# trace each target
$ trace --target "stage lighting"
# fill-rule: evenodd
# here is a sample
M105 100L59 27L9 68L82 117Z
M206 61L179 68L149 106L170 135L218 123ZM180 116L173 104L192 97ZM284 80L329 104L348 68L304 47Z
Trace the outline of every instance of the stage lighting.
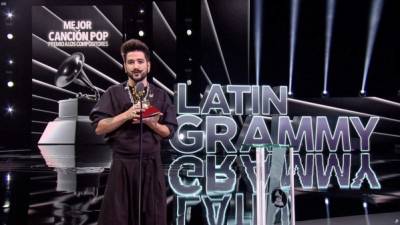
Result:
M8 39L10 40L14 38L14 35L12 33L8 33L7 36Z
M9 65L11 65L15 62L11 59L9 59L8 62Z
M322 93L323 98L324 97L327 97L329 95L328 92L329 91L324 90Z
M298 18L300 6L300 0L291 0L291 4L290 17L291 17L290 21L290 40L289 65L289 83L288 87L289 91L292 91L294 68L296 45L297 34L298 22Z
M189 78L186 83L187 83L188 87L189 86L193 83L192 82Z
M9 208L10 206L10 201L8 199L4 201L3 208Z
M330 202L328 197L325 197L324 201L325 205L326 213L327 224L329 225L331 224L330 221L331 223L330 218L330 208L329 206Z
M7 183L10 183L11 179L11 177L10 173L7 173L6 178Z
M141 29L138 33L140 37L143 37L144 35L144 31L142 30Z
M369 27L367 41L366 52L364 62L363 78L361 87L361 91L365 92L368 74L369 69L371 60L372 58L374 45L378 31L379 23L381 16L384 0L375 0L373 1L372 2L371 9L369 19ZM365 96L365 94L359 93L363 96Z
M368 206L367 202L363 202L363 208L365 208L365 210Z
M366 95L366 91L365 90L361 90L360 92L360 96L365 97Z
M145 12L144 9L140 9L139 12L141 14L143 14Z
M11 112L12 114L14 110L12 106L8 106L6 110L7 110L7 112L11 114Z
M5 184L6 182L6 190L9 191L10 189L11 178L11 174L9 173L7 173L5 181L6 180Z
M336 0L328 0L328 4L326 6L326 13L325 40L325 44L324 65L324 79L323 90L326 91L328 86L328 78L329 66L330 62L331 50L333 27L335 11ZM328 95L322 94L326 97Z
M7 84L8 87L10 88L14 87L14 82L12 81L8 81Z
M189 36L193 35L192 34L192 30L191 29L187 29L186 34Z
M256 85L258 85L260 81L261 63L261 56L262 42L263 24L263 0L255 0L254 3L254 10L255 8L254 17L254 43L255 65ZM289 90L291 90L291 85L289 85Z
M292 97L293 96L293 92L289 91L288 94L289 97Z
M185 136L183 135L185 134L180 133L178 136L179 140L183 140Z
M11 19L13 17L13 13L11 12L7 12L6 15L8 19Z

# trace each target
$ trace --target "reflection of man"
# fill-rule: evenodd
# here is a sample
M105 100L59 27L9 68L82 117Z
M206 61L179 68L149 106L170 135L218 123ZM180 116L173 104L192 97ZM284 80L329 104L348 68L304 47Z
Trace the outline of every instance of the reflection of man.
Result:
M281 208L285 206L286 202L286 197L283 191L279 189L276 189L272 194L272 201L275 206L279 208Z
M141 41L132 39L125 42L121 47L121 53L123 57L125 71L128 76L127 82L111 86L103 95L91 112L90 117L95 127L96 134L104 136L113 149L113 161L107 183L98 223L100 225L120 225L137 224L138 216L138 184L142 185L142 224L161 225L166 225L166 192L160 157L160 143L162 139L172 136L177 125L176 116L176 110L166 92L147 82L147 75L150 70L150 53L148 47ZM148 118L143 119L143 145L142 180L139 182L139 137L140 127L138 123L141 111L139 103L135 103L132 91L138 82L142 82L145 88L144 98L148 100L150 104L160 110L161 114Z

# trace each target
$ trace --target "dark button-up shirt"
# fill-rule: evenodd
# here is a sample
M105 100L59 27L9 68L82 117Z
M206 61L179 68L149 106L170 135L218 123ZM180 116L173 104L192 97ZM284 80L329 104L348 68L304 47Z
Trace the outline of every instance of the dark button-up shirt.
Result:
M133 105L129 96L128 90L126 88L126 82L109 87L105 92L90 113L90 118L95 128L98 122L103 119L115 116L129 109ZM114 152L114 154L127 155L135 155L139 153L139 140L140 124L132 124L131 119L115 130L105 135L106 141L110 145ZM170 137L174 134L177 125L176 114L176 109L167 93L163 90L149 83L149 95L150 105L154 106L160 110L163 114L159 122L167 126L171 132ZM143 125L143 146L142 144L143 153L152 153L159 152L162 138L155 132L145 125Z

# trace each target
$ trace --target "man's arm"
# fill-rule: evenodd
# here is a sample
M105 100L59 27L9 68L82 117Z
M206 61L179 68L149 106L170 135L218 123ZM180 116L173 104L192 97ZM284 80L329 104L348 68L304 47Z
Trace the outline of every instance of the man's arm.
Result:
M165 138L169 136L171 131L169 129L167 126L158 122L161 115L160 114L149 118L147 118L143 119L143 121L146 125L163 138Z
M97 135L103 135L111 132L117 129L118 128L127 121L135 119L139 117L140 107L139 109L137 105L134 105L126 111L116 116L100 120L97 125L95 131Z

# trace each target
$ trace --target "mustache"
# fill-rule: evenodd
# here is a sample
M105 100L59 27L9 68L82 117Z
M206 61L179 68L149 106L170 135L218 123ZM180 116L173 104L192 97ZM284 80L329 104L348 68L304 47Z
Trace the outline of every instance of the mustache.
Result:
M141 70L134 70L131 72L136 73L141 73L143 71Z

